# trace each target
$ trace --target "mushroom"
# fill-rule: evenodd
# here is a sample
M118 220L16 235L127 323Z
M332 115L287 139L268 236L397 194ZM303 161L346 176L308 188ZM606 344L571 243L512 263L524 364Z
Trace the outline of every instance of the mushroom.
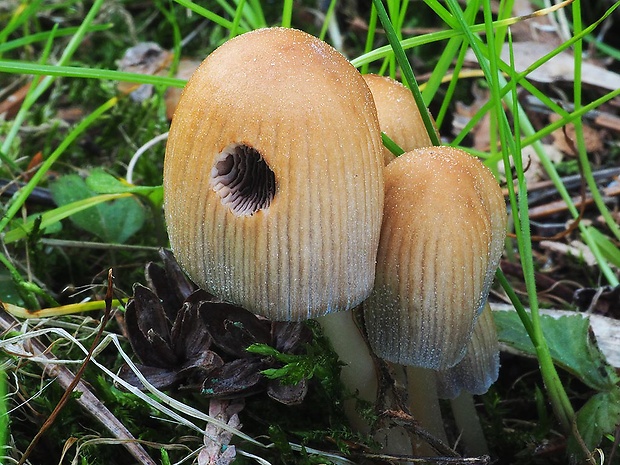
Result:
M172 249L179 263L196 284L220 298L276 321L318 318L343 362L351 364L343 369L343 380L350 386L362 386L361 397L374 401L377 381L372 356L349 311L366 298L372 290L383 204L383 167L381 138L374 102L361 74L337 51L322 41L304 32L286 28L269 28L246 33L225 43L207 57L188 82L172 120L164 165L165 215ZM345 330L351 338L342 337Z
M435 376L431 370L446 370L462 360L476 320L485 305L491 284L502 253L506 224L505 205L501 190L491 172L477 159L458 149L450 147L428 147L411 151L397 158L386 166L384 215L378 253L375 286L370 298L363 305L370 346L378 356L391 362L408 366L408 380L412 409L419 420L439 437L443 431L435 395L433 399ZM418 407L426 409L429 415L415 411Z
M246 33L228 41L207 57L188 82L172 121L164 165L165 213L171 246L181 266L198 285L214 295L273 320L302 320L353 308L366 298L372 289L383 202L383 182L380 133L372 96L359 72L335 49L305 32L286 28L269 28Z
M427 132L418 107L410 90L399 82L391 78L374 74L367 74L363 76L370 89L374 99L381 130L406 152L414 149L433 145ZM384 147L383 152L386 165L395 158L394 154Z
M477 159L458 149L450 147L428 147L409 152L397 158L386 167L384 217L377 260L376 279L373 292L364 305L370 344L379 356L392 362L438 370L449 368L460 361L471 335L476 317L482 312L502 252L506 225L505 205L501 190L491 172Z
M488 454L488 449L473 400L472 394L479 395L486 393L491 385L497 380L499 373L499 344L491 307L487 302L473 329L472 337L467 345L465 355L460 362L446 370L437 372L437 392L439 398L450 399L453 414L459 435L468 452L473 455L479 455Z

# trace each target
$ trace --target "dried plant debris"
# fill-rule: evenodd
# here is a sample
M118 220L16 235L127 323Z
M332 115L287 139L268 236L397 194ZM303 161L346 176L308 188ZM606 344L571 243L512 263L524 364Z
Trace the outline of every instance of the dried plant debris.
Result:
M139 284L134 284L134 295L127 305L125 317L126 331L134 352L142 363L136 365L149 383L158 388L198 389L206 396L223 399L236 399L264 391L275 400L288 405L301 402L307 391L307 379L301 379L293 384L284 384L282 379L266 377L262 372L282 367L282 361L264 352L248 352L247 348L256 344L269 347L278 353L290 355L303 355L305 345L312 340L312 331L303 323L272 322L256 316L244 309L221 301L190 283L181 271L170 252L162 251L163 268L153 263L147 264L146 271L149 288ZM143 388L142 383L127 365L121 369L121 377L136 387Z
M256 344L268 345L279 352L294 355L300 355L304 345L310 341L312 334L308 327L301 323L272 322L255 316L251 313L239 307L221 303L204 302L201 314L209 333L213 335L213 342L223 356L231 361L214 370L205 380L203 386L203 393L220 397L228 397L266 390L269 396L285 404L295 404L303 401L307 388L307 381L303 378L293 385L284 384L278 379L270 379L261 372L271 369L277 368L279 364L275 358L263 353L247 352L247 348Z
M220 357L209 349L211 339L198 315L198 307L205 294L199 290L184 302L173 320L168 318L164 301L159 299L158 294L137 283L134 287L134 296L127 306L125 320L129 339L134 352L143 364L136 365L149 382L158 388L177 386L182 383L196 383L209 372L224 363ZM120 375L132 384L140 387L141 383L128 367L124 367Z
M205 447L200 451L197 461L199 465L213 464L222 465L227 465L233 462L236 457L236 449L234 445L230 445L232 434L230 430L221 428L216 423L209 423L206 429L204 440ZM237 429L241 429L241 424L238 414L244 406L242 401L231 401L216 399L211 399L209 407L209 416L225 423L231 428Z
M162 48L159 44L152 42L141 42L125 51L123 57L119 60L118 67L120 71L160 76L165 76L169 75L174 56L171 52ZM136 102L142 102L148 99L153 95L154 89L153 85L139 85L127 82L120 82L117 87L121 93L130 95L131 99ZM200 64L200 60L182 57L176 65L176 71L174 77L187 80ZM165 92L166 112L166 117L171 120L182 93L182 88L170 87ZM0 102L0 115L3 108Z
M119 71L145 74L150 75L164 75L168 68L172 60L172 54L154 42L143 42L126 50L124 55L119 62ZM121 82L118 87L122 93L129 93L134 101L141 102L149 98L153 92L153 85L143 85L139 86L133 83Z
M606 315L615 318L620 318L620 286L604 286L596 288L582 288L575 291L574 296L574 302L581 311L593 312L599 314Z

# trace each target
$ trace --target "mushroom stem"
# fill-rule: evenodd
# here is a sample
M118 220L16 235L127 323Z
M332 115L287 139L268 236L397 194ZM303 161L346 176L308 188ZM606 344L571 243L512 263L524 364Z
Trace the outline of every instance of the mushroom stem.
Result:
M360 329L355 322L353 312L349 311L331 313L317 319L322 328L324 334L330 341L332 347L344 365L341 371L341 380L348 391L356 393L360 399L370 402L373 406L376 402L378 387L378 374L373 357ZM353 429L362 433L370 434L370 426L355 408L355 401L352 399L345 402L344 409Z
M375 361L361 329L356 322L354 311L337 312L326 315L317 319L322 328L323 333L329 340L340 361L344 364L341 371L341 381L349 392L356 393L358 398L376 405L378 393L378 385L379 375ZM373 434L374 440L381 444L383 452L404 455L411 455L413 450L409 435L402 427L395 427L371 432L371 424L357 411L354 399L347 399L344 404L344 410L353 430L365 434Z
M422 427L437 439L447 444L448 443L438 398L437 392L435 371L431 369L411 366L406 366L407 380L408 402L411 415L419 422ZM436 455L436 453L427 443L414 439L414 446L416 454L421 455Z
M460 395L450 401L455 422L466 451L469 454L477 456L489 454L488 447L473 400L473 395L465 391L461 391Z

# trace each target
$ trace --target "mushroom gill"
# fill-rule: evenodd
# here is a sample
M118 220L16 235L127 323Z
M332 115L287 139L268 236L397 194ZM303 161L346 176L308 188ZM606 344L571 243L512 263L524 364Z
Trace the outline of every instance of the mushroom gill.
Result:
M227 206L237 216L251 215L260 210L268 208L276 192L275 176L258 151L244 144L232 144L224 149L216 158L211 173L210 183L214 191L221 197L222 205Z

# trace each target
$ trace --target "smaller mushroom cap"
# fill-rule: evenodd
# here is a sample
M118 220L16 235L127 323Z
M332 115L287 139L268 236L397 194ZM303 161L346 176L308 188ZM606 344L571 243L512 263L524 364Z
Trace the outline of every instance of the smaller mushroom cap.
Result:
M438 370L453 366L461 360L472 332L475 320L483 309L502 253L506 224L506 207L500 187L491 172L480 161L461 150L450 147L426 147L399 156L386 167L384 214L378 254L375 284L372 295L364 304L366 325L371 346L377 355L392 362Z
M363 76L372 94L376 106L380 129L406 152L414 149L433 145L425 127L418 107L410 90L399 82L388 77L372 74L368 74ZM384 147L383 149L384 159L386 165L395 158L394 154Z
M465 356L460 362L446 370L437 372L437 390L439 398L454 399L463 391L469 392L470 394L481 395L487 392L490 386L497 380L499 373L499 345L496 328L493 317L491 308L487 301L483 311L476 321L471 339L467 345Z

